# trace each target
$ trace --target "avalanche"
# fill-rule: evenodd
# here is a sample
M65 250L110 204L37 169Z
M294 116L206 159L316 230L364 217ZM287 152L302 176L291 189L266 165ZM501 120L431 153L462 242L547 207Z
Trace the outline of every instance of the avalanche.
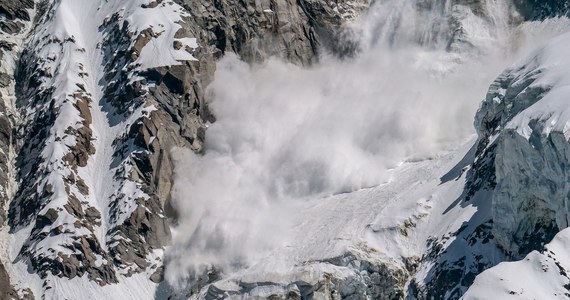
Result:
M178 151L177 179L174 195L181 218L174 245L167 251L166 279L177 286L204 287L196 298L237 294L249 297L295 293L299 295L339 293L341 297L370 298L416 297L457 298L465 292L477 274L509 258L492 237L500 236L491 224L501 224L491 187L482 185L479 181L492 181L493 174L488 174L478 146L486 137L478 127L480 138L472 139L472 116L493 78L515 60L528 55L529 50L570 27L566 18L512 25L512 7L502 2L487 1L484 8L490 17L482 18L466 6L436 5L431 10L418 12L413 2L385 1L376 3L360 23L349 26L362 50L355 59L343 61L325 57L321 65L303 69L274 60L253 68L228 55L219 63L215 81L211 85L211 106L218 119L208 129L205 156ZM458 23L457 36L449 37L448 17ZM476 120L477 127L485 122Z
M243 299L260 298L307 299L485 299L512 296L525 299L554 299L568 297L570 258L565 254L570 242L568 201L570 170L570 116L566 96L570 91L570 21L564 17L527 22L519 1L374 0L365 15L355 18L366 5L359 1L317 1L47 0L30 10L20 35L2 36L1 52L14 57L1 59L0 74L9 73L14 79L0 91L15 141L0 152L0 168L17 168L0 190L9 207L8 225L0 229L0 258L19 297L32 294L39 299ZM0 26L11 15L0 3ZM234 13L245 20L229 18Z

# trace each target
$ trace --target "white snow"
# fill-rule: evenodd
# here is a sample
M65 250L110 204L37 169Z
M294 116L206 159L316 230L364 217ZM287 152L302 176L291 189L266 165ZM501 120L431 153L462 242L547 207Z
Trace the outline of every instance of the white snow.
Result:
M570 245L570 229L565 229L556 235L553 241L546 246L543 252L534 251L521 261L513 262L504 262L480 274L462 299L464 299L568 299L569 292L567 287L570 283L568 272L570 268L570 256L568 252Z
M141 70L163 66L179 65L184 61L193 61L197 60L193 55L185 50L186 46L192 49L198 48L197 39L191 38L175 39L175 34L181 27L179 23L184 22L184 18L190 17L189 13L177 4L172 1L164 1L155 8L140 9L140 5L149 1L143 1L139 0L126 2L122 1L115 1L125 6L124 13L127 17L125 19L129 24L129 29L136 34L150 27L157 37L153 38L142 50L137 60L141 65ZM173 49L173 41L176 40L182 43L182 48L178 50Z
M564 134L568 140L570 137L570 108L568 105L568 96L570 93L570 78L568 70L570 70L570 62L567 58L570 51L570 34L567 33L560 36L551 41L543 48L539 49L525 61L522 65L527 66L520 72L523 76L532 72L540 72L536 81L526 89L541 87L549 92L539 101L521 112L508 123L506 127L516 129L518 133L529 140L533 130L529 127L530 120L537 120L544 125L541 134L547 136L553 131L565 133Z

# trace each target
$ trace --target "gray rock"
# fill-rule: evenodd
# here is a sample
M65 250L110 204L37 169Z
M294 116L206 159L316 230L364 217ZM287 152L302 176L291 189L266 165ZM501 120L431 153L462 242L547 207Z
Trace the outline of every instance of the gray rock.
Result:
M27 9L32 9L34 6L34 0L24 0L18 1L2 0L0 3L0 14L3 14L10 20L20 19L24 21L30 21L30 17Z
M164 267L162 266L158 268L157 268L153 274L152 273L149 279L153 282L156 283L159 283L163 281L164 279Z
M24 26L23 23L16 21L7 20L5 21L0 21L0 29L4 32L8 34L16 34L20 33L23 29Z
M542 20L550 17L567 15L570 10L570 4L568 1L554 0L514 0L514 2L522 16L527 20Z
M0 261L0 299L18 299L19 297L16 291L11 285L9 276L3 264Z

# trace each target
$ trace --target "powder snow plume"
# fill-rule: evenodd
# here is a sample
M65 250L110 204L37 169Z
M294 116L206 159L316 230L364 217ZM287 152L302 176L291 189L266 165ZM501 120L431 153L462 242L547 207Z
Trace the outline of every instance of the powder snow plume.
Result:
M273 58L261 65L251 66L229 53L219 63L214 82L209 87L211 108L218 120L208 128L204 155L197 155L185 150L175 150L176 180L172 195L174 205L180 216L173 245L167 252L166 279L173 285L181 287L214 269L221 275L247 266L271 253L272 249L286 246L296 224L291 221L303 202L316 201L327 195L348 192L381 184L390 180L390 170L406 160L429 159L474 134L472 117L490 82L516 55L515 50L507 47L514 38L519 42L519 52L526 47L522 33L508 29L509 9L504 4L489 0L487 7L494 19L483 19L472 14L465 15L466 32L473 38L470 45L457 45L458 49L451 51L446 43L448 32L441 25L449 12L446 5L419 13L414 1L379 1L361 21L347 29L351 37L359 41L361 51L355 59L340 60L325 54L320 64L306 69Z

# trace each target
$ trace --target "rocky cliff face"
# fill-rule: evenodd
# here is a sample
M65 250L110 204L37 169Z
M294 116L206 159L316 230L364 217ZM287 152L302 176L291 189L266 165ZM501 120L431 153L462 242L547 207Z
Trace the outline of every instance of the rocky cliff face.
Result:
M335 51L341 46L339 32L340 26L346 22L355 19L368 5L368 1L363 0L341 1L330 2L314 0L309 1L275 0L233 1L185 1L176 1L194 16L189 19L188 31L202 41L202 52L206 57L200 61L212 62L208 55L218 58L227 51L239 54L243 60L251 63L260 62L271 56L278 56L297 64L306 65L316 62L320 51Z

